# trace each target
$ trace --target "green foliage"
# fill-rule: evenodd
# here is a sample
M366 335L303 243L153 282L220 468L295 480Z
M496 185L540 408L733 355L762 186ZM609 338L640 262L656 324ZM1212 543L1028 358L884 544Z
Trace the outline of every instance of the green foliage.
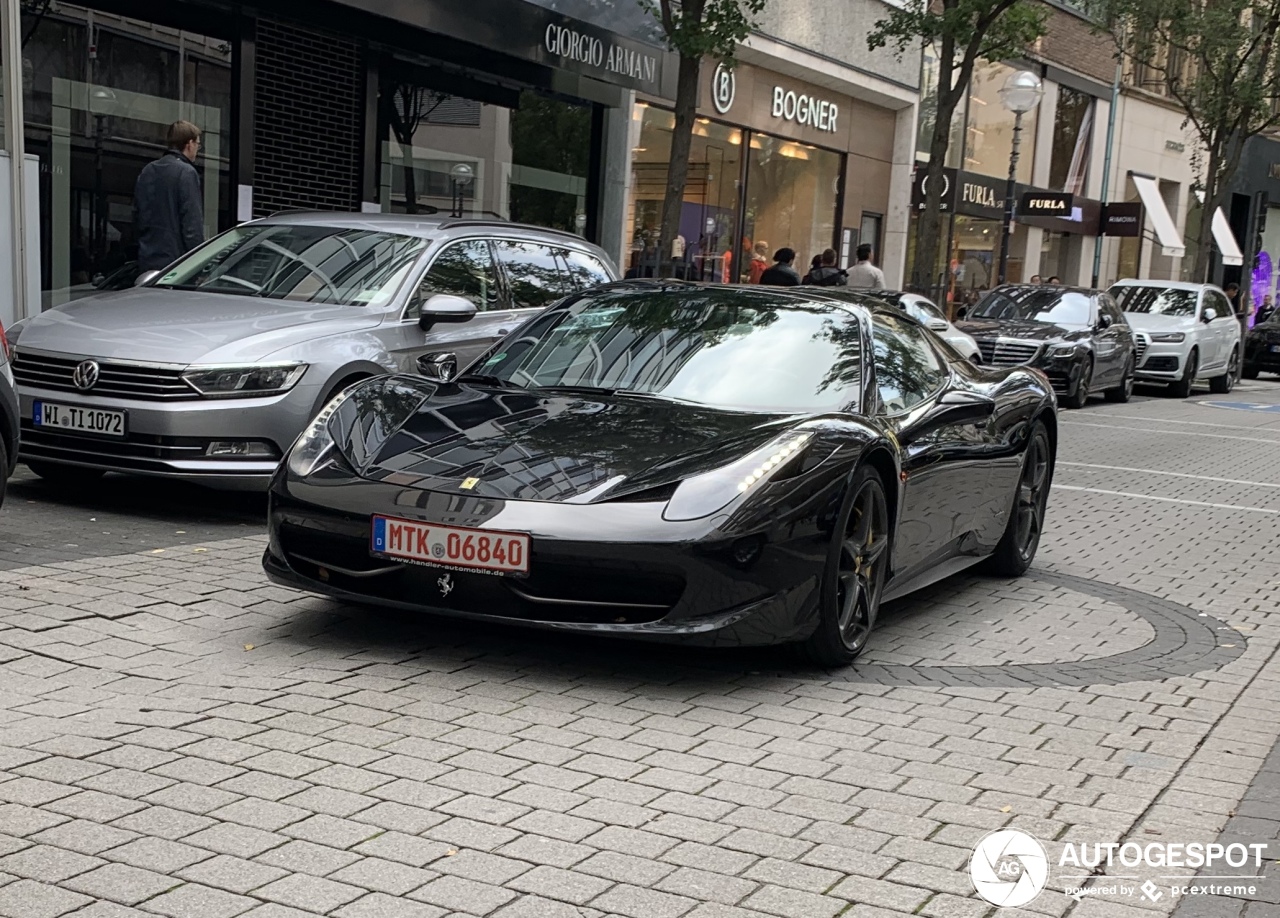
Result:
M749 36L755 25L755 20L767 4L766 0L663 0L639 0L640 4L658 20L671 49L682 57L698 59L707 56L732 63L737 46Z
M887 18L878 21L867 39L871 50L889 46L900 57L909 50L949 40L974 59L1000 60L1022 54L1026 47L1044 34L1047 13L1043 6L1024 0L945 0L940 4L926 0L912 0L906 6L893 10Z

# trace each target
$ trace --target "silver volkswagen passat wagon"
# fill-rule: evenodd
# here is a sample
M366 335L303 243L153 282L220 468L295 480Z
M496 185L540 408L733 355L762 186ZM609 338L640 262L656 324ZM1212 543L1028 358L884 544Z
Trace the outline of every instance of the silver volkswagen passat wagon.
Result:
M433 352L451 352L462 367L535 311L580 289L616 279L616 271L603 251L571 234L507 223L387 214L291 213L240 225L216 237L134 288L80 299L49 310L16 326L14 370L22 406L21 460L43 478L78 483L110 471L183 478L225 488L264 488L286 449L327 400L358 379L393 372L413 372Z

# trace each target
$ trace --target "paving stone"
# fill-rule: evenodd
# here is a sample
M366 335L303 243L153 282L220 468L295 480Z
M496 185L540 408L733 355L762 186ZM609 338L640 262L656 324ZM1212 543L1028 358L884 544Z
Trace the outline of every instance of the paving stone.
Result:
M334 910L365 895L366 891L357 887L327 879L303 875L289 875L253 890L255 897L291 907L324 914Z
M134 905L180 885L182 881L157 873L122 864L107 864L68 880L63 884L67 888L96 898L100 898L126 905Z
M29 879L23 879L0 887L0 914L6 918L57 918L91 902L91 898L59 887L37 882Z
M230 893L217 889L192 883L188 883L146 901L146 910L175 918L234 918L248 911L259 904L258 900Z
M247 893L287 875L286 870L226 855L219 855L176 872L184 879L237 893Z

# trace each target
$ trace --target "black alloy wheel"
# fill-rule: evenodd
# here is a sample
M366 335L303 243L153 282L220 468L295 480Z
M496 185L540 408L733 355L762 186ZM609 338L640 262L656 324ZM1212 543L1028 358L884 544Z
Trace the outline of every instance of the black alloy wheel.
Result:
M1087 403L1092 383L1093 369L1093 359L1091 355L1086 357L1082 365L1080 374L1076 386L1064 401L1066 407L1076 409L1083 408Z
M1024 455L1022 467L1009 519L1004 533L995 551L984 563L985 571L1002 576L1019 576L1029 568L1036 554L1043 530L1047 501L1052 481L1054 462L1054 455L1047 429L1042 421L1038 420L1033 425Z
M1199 361L1198 350L1193 348L1189 354L1182 378L1169 386L1169 394L1177 398L1186 398L1190 396L1199 370Z
M1124 403L1130 401L1133 392L1136 357L1131 353L1127 359L1124 368L1121 383L1116 387L1106 390L1105 397L1109 402Z
M874 469L864 466L855 476L833 537L821 592L819 620L816 630L802 646L803 653L811 662L827 667L847 665L862 652L875 625L888 567L890 536L887 500L883 483Z
M1229 394L1233 388L1240 370L1239 363L1239 353L1238 348L1233 348L1225 374L1210 379L1210 391L1215 394Z

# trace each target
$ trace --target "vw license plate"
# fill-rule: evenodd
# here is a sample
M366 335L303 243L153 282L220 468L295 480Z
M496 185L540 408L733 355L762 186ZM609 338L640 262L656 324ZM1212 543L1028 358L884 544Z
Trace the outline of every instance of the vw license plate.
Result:
M126 415L124 411L83 407L39 401L34 401L32 421L36 427L56 428L66 431L86 433L115 437L124 437L126 433Z
M444 567L463 568L493 574L519 574L528 572L530 541L528 534L456 527L375 515L372 518L371 553L378 556Z

